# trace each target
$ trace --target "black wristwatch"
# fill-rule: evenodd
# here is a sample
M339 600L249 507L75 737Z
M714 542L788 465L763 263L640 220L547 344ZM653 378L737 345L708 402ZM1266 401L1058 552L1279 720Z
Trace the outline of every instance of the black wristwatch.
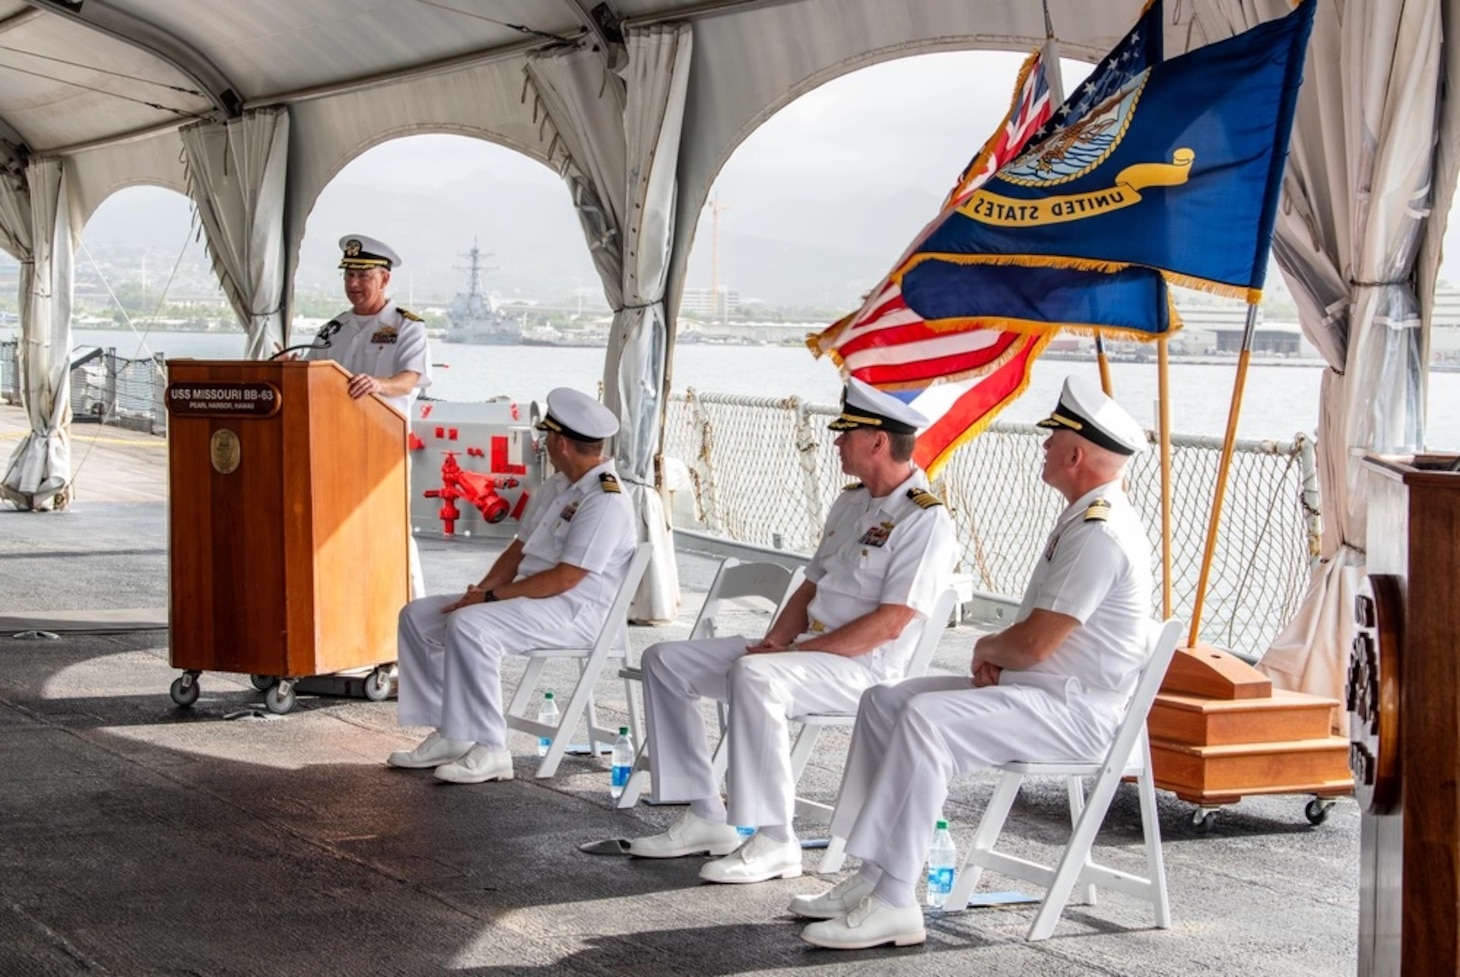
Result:
M496 595L494 590L489 590L484 593L483 598L484 602L496 602L500 600Z

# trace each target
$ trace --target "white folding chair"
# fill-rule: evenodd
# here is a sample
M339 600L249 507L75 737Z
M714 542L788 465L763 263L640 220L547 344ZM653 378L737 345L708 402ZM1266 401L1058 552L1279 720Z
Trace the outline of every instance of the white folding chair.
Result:
M595 684L608 658L626 656L629 645L627 629L627 606L638 588L652 555L652 544L643 541L638 546L595 640L589 648L541 648L526 652L528 665L508 707L506 718L509 728L552 740L534 776L544 778L554 776L580 719L586 717L591 750L596 752L599 742L610 748L618 736L617 731L598 726L594 695ZM544 724L527 713L535 704L535 693L547 662L555 658L578 659L579 678L557 725Z
M1000 765L1000 780L986 808L946 904L948 909L965 909L984 869L1046 887L1046 894L1025 939L1033 942L1050 937L1076 884L1083 884L1085 903L1095 905L1097 884L1152 903L1158 929L1171 926L1146 723L1148 713L1175 651L1182 627L1174 618L1154 628L1148 643L1150 652L1117 735L1102 761L1068 762L1016 762ZM993 849L1022 781L1032 775L1066 777L1073 831L1056 866L1052 868ZM1093 862L1090 850L1120 781L1127 776L1136 778L1140 800L1147 874L1143 877ZM1085 776L1096 778L1087 798L1084 792Z
M721 563L687 639L696 640L717 637L728 630L721 617L733 601L735 609L764 609L768 614L768 625L804 578L804 571L769 562L745 562L728 557ZM647 756L647 739L640 721L632 683L642 682L642 669L627 663L619 672L624 684L630 719L638 746L634 770L616 805L622 809L633 808L641 795L649 775ZM725 728L723 707L720 711L721 731Z
M923 676L929 666L943 634L958 603L958 594L956 588L950 588L941 593L923 623L921 632L902 678L913 678ZM791 758L793 778L798 783L807 765L822 731L826 727L855 725L856 713L817 713L792 716L793 721L800 723L801 728L792 747ZM797 796L795 803L795 816L813 818L825 822L830 822L833 805Z

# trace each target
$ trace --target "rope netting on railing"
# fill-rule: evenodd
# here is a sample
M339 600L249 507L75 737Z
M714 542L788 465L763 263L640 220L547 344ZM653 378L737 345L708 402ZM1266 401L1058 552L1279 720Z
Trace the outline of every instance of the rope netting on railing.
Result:
M97 419L105 423L116 423L123 420L135 421L160 434L165 426L166 414L162 406L166 380L165 367L160 357L130 359L117 356L114 350L108 350L74 363L70 373L72 417Z
M842 473L827 422L837 408L798 401L690 392L673 394L668 405L665 454L688 465L695 492L695 511L708 531L746 542L806 553L815 548L826 508L849 479ZM1293 442L1243 441L1236 446L1204 613L1202 639L1215 645L1253 655L1261 653L1298 607L1317 546L1317 494L1311 443L1300 434ZM1039 480L1044 432L1034 426L998 423L956 452L936 485L955 521L963 558L960 571L972 576L974 589L1018 598L1064 500ZM1173 438L1173 614L1190 617L1221 452L1220 439L1201 437ZM1153 605L1160 604L1160 462L1155 447L1134 459L1129 474L1131 496L1150 532L1158 582Z

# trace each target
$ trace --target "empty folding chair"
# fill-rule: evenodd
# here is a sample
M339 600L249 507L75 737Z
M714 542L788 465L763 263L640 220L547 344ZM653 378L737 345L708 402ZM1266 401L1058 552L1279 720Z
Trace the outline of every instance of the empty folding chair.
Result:
M1127 714L1103 760L1064 762L1016 762L1000 765L1000 779L982 817L946 905L948 909L965 908L984 869L1046 887L1046 895L1025 938L1034 942L1049 938L1075 886L1083 883L1086 903L1094 905L1097 884L1152 903L1158 928L1170 928L1170 917L1146 724L1148 713L1174 653L1182 627L1173 619L1153 628L1148 643L1150 653L1128 707ZM1038 775L1065 777L1068 787L1073 829L1057 864L1053 868L995 850L996 843L1023 778ZM1091 848L1119 783L1126 777L1134 777L1138 785L1147 875L1141 876L1093 862ZM1083 777L1095 777L1088 797L1084 792Z
M581 718L586 719L591 750L596 752L599 742L611 747L617 736L617 731L598 726L593 690L605 663L612 657L625 657L629 646L627 627L627 608L641 581L652 555L652 544L644 542L639 544L596 638L591 646L578 648L541 648L527 652L528 666L508 706L506 717L508 728L551 739L551 743L536 772L538 778L553 777ZM527 712L537 704L535 694L548 659L570 658L578 660L579 677L556 726L543 724Z

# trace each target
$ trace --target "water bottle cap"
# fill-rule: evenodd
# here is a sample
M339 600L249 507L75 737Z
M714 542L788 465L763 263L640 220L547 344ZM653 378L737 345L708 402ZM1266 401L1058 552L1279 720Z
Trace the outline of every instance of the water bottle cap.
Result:
M629 728L626 726L620 726L619 729L619 736L627 736L629 733Z
M938 819L936 823L936 829L941 830L946 830L948 827L948 822L942 819Z
M544 699L551 700L555 698L555 694L551 691L544 692Z

